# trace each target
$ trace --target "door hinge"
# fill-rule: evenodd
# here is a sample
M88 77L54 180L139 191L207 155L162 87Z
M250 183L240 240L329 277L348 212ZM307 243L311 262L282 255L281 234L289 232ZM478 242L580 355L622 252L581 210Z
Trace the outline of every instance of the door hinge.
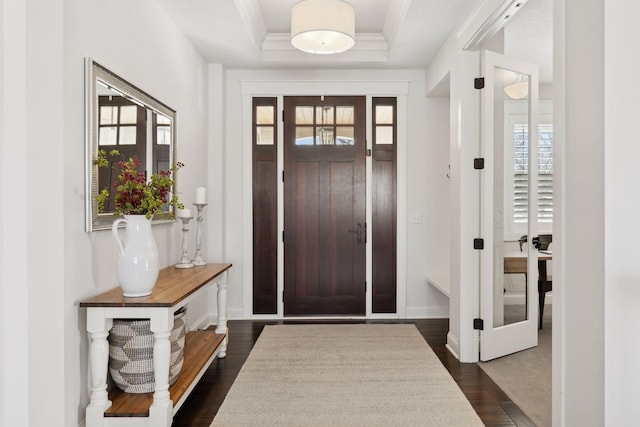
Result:
M283 169L282 174L282 182L286 181L285 180L285 172Z
M483 158L474 158L474 169L479 170L480 170L484 169L485 165L485 159Z
M285 120L285 116L284 112L285 113L283 109L282 111L282 121L284 124Z
M483 319L479 318L475 318L474 320L473 318L473 329L476 330L484 330L484 323Z
M485 78L483 77L479 77L481 78L475 78L474 81L474 88L477 89L484 89L485 85Z
M366 155L367 157L371 157L372 155L372 151L371 149L367 149L366 151Z
M473 243L474 247L474 249L480 249L480 250L484 249L484 239L480 238L475 238Z
M285 232L283 229L282 234L282 241L284 244L285 240Z
M365 294L367 291L367 283L365 280Z

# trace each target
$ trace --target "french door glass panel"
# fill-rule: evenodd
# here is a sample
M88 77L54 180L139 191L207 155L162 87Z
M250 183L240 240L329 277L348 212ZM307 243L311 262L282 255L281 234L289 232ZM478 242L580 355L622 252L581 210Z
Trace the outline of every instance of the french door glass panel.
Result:
M481 93L481 150L485 159L485 166L481 187L481 233L485 241L485 248L481 253L481 316L484 321L484 328L481 332L480 360L489 360L537 345L537 254L531 243L531 237L537 235L536 222L528 219L536 217L537 200L532 200L537 194L537 174L527 174L528 170L537 170L537 123L538 83L537 66L508 58L487 50L483 55L483 74L485 78L485 87ZM522 103L520 111L524 111L528 125L528 135L524 135L519 146L509 147L514 144L513 135L505 135L505 104ZM504 228L504 215L515 209L524 213L519 218L526 231L519 240L509 237ZM508 157L514 155L514 150L528 150L528 156L517 156L527 160L523 163ZM511 206L514 202L513 194L517 194L517 206ZM514 175L522 178L513 180Z

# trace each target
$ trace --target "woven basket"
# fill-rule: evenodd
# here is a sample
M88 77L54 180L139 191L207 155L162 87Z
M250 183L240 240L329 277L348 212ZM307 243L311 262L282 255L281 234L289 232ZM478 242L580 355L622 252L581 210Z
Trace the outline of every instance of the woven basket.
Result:
M150 328L150 319L114 319L112 328L109 337L109 371L118 388L128 393L144 393L153 392L155 388L155 381L153 361L153 350L154 338ZM184 318L186 313L185 307L180 309L174 314L174 324L170 337L171 348L169 378L170 385L176 381L183 363L186 322Z

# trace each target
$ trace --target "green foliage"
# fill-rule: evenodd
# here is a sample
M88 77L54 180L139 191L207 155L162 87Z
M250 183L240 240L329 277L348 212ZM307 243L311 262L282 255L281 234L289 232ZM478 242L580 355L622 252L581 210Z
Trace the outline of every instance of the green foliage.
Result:
M178 196L174 194L169 197L174 184L174 174L185 165L179 162L173 165L170 170L152 174L147 182L144 172L136 171L140 164L138 157L134 156L117 163L119 168L118 181L114 186L115 190L114 198L115 204L115 211L117 215L145 215L149 219L156 213L161 211L163 206L168 203L170 207L184 208L183 204L178 200ZM111 195L107 188L103 188L96 197L99 212L104 212L105 203ZM110 163L106 151L101 149L93 163L99 167L109 167ZM118 150L111 150L108 155L112 157L121 155ZM173 219L173 208L168 213L168 219Z

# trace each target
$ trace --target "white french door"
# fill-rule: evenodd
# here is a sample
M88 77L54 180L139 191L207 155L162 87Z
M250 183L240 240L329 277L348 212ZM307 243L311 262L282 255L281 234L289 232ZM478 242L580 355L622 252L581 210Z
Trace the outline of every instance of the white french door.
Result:
M537 300L537 252L531 242L531 237L537 235L537 145L538 70L536 65L526 63L489 51L483 51L482 58L484 88L481 92L481 155L484 159L484 170L481 174L480 196L480 227L485 249L480 252L480 310L483 326L480 335L480 359L486 361L532 347L537 346ZM521 119L517 129L519 134L510 128L506 111L511 109L516 103L520 112L525 111L524 127ZM521 248L514 230L504 224L518 224L519 234L528 236ZM510 282L518 280L519 288L508 290L504 280Z

